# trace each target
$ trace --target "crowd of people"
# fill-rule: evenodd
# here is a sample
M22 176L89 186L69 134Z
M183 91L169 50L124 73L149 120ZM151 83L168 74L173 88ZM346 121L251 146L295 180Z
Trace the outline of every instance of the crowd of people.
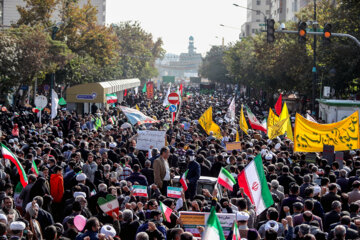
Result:
M36 114L25 108L9 108L0 113L1 131L1 142L14 153L27 174L28 183L24 189L20 183L20 175L13 163L2 157L0 167L0 239L69 239L84 240L107 239L136 240L195 240L194 233L188 232L179 216L180 211L209 212L212 207L219 213L233 213L242 239L256 240L291 239L359 239L360 219L360 151L344 152L344 163L341 167L337 161L331 164L318 153L310 162L306 154L293 152L293 143L283 136L271 140L262 132L249 130L247 135L238 128L238 115L235 122L226 122L225 117L233 93L217 90L213 95L201 95L196 88L189 88L183 91L191 93L186 101L182 101L176 120L172 123L171 113L162 105L165 92L155 92L155 99L146 99L145 95L130 94L120 103L106 110L93 106L92 113L82 115L64 110L59 110L58 116L52 120L43 112L43 124L39 123ZM222 167L228 170L235 178L256 155L261 155L268 184L275 204L259 215L255 215L255 207L242 189L235 185L233 191L224 190L220 196L217 188L211 191L197 187L201 176L217 178ZM147 151L137 150L137 130L166 130L166 146L159 149L150 146ZM132 126L118 107L120 105L135 108L136 104L144 114L158 120L157 123ZM213 106L213 120L221 127L222 139L206 134L198 123L199 118L209 106ZM167 187L174 185L173 177L182 175L188 168L187 179L188 188L179 199L167 198ZM261 120L269 106L259 100L236 96L236 112L239 116L241 103L246 103ZM110 215L103 212L98 203L98 198L106 198L108 194L115 196L119 204L119 212L114 212ZM241 151L226 152L226 143L236 141L236 131L240 132ZM134 184L147 186L148 197L134 196ZM170 221L166 220L159 208L161 203L172 209ZM74 219L81 214L87 222L81 230ZM206 226L198 226L197 230L200 235L206 230ZM112 116L116 116L115 125L107 120ZM99 117L103 122L100 128L95 122ZM226 238L233 239L232 230Z

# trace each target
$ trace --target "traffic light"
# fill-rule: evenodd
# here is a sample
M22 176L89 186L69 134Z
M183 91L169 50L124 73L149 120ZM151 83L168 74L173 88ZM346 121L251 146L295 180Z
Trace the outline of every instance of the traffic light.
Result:
M331 33L332 25L330 24L325 24L324 29L323 40L324 44L329 44L331 41Z
M298 42L301 43L305 43L306 41L306 34L307 34L306 30L307 26L306 22L299 22L298 27Z
M275 21L272 19L267 19L267 42L269 43L273 43L275 40Z

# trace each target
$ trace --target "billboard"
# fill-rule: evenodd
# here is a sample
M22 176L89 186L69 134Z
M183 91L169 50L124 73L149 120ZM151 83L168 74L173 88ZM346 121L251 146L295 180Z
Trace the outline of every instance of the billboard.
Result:
M175 83L175 76L164 76L162 77L163 83Z

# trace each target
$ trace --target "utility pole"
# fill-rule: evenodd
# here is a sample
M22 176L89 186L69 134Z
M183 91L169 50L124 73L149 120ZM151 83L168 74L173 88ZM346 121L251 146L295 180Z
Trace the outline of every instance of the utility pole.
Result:
M318 36L314 35L313 58L313 68L312 70L313 74L312 91L312 114L315 114L315 86L317 81L317 77L316 60L316 51L317 41L317 37ZM316 7L316 0L314 0L314 23L313 27L315 32L317 31L317 23L316 18L317 20Z

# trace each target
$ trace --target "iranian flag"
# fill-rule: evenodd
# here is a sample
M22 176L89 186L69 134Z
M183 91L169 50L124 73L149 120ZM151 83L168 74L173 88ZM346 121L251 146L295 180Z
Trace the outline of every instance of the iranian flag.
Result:
M189 169L184 172L186 173L183 173L182 178L181 176L180 182L184 190L184 193L188 188L186 180Z
M263 131L265 133L267 133L267 129L265 128L264 127L251 111L247 106L245 106L247 113L248 119L250 124L253 129Z
M267 208L274 204L274 202L270 191L268 187L266 177L264 172L262 159L260 154L255 157L255 159L248 164L242 172L238 175L238 179L239 187L244 189L245 194L250 198L251 202L255 205L256 209L256 214L258 215L262 213Z
M160 209L167 222L171 222L170 217L172 212L171 208L167 207L166 205L161 202L160 203Z
M241 240L239 229L236 221L235 220L233 227L233 235L231 239L232 240Z
M231 175L231 173L226 170L226 169L222 167L218 177L218 183L222 185L224 187L231 191L233 191L233 187L236 183L236 182L235 178Z
M225 238L222 227L218 218L216 215L216 212L214 207L212 207L210 214L208 218L207 223L206 230L204 234L203 240L225 240Z
M16 167L20 177L20 181L22 185L25 188L27 186L28 182L27 176L21 164L17 158L6 146L1 143L2 154L4 159L7 159L11 161Z
M117 214L119 214L119 203L116 197L110 194L107 194L106 198L100 197L97 202L101 210L105 213L110 216L112 216L113 211L114 212Z
M148 197L147 191L147 187L146 186L138 185L134 185L133 188L133 196Z
M115 125L116 121L116 117L115 116L111 116L109 119L109 122L113 125Z
M36 165L34 159L32 162L32 166L31 170L37 177L39 173L38 170L38 169Z
M117 97L116 93L112 93L110 94L106 94L107 103L109 104L112 103L116 103L117 101Z

